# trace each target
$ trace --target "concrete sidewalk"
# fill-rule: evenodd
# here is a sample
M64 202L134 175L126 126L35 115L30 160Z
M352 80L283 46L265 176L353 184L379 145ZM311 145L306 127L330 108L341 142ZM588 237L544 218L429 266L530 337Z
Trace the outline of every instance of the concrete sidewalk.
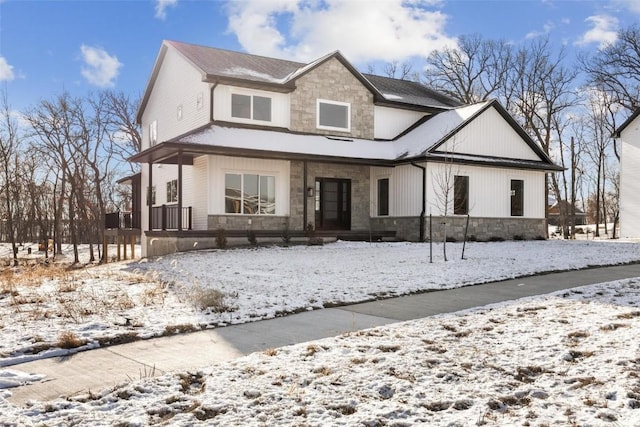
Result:
M46 375L46 381L12 389L11 402L22 405L30 399L47 401L63 395L68 396L91 391L96 392L123 382L170 372L199 369L218 362L224 362L254 352L337 335L351 331L476 307L586 285L640 276L640 264L625 265L540 275L449 290L437 291L389 299L301 313L280 318L167 337L151 339L84 352L68 357L39 360L18 365L13 368L26 372Z

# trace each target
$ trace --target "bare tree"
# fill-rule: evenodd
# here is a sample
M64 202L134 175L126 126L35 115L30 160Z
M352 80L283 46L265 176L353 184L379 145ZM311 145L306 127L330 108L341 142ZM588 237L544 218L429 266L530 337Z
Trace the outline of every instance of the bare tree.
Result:
M483 40L479 34L460 36L457 48L447 48L432 52L427 59L428 69L424 74L424 78L427 84L437 90L441 91L463 103L469 104L493 98L504 98L504 82L513 60L513 47L504 40Z
M18 157L20 141L18 134L17 125L11 115L11 111L6 93L3 91L1 95L2 97L0 131L0 168L2 171L0 178L0 193L4 196L7 233L12 247L14 267L18 265L15 222L15 212L16 206L19 200L16 199L16 179L15 177L19 170L19 162Z
M619 31L615 42L600 50L592 56L582 55L579 59L583 69L587 74L588 84L606 92L613 101L628 111L633 111L640 106L640 28L637 24Z
M136 115L140 100L133 100L122 92L118 93L111 91L107 91L100 95L101 108L104 125L108 130L108 135L111 140L113 153L117 159L124 161L131 156L141 151L142 139L140 128L136 121ZM137 165L126 162L131 168L131 172L136 172Z

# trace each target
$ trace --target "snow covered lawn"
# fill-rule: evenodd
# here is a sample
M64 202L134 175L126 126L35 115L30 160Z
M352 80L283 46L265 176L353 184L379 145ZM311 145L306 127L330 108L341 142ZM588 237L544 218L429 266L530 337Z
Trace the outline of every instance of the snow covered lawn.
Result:
M298 424L322 425L336 423L375 425L417 423L465 425L490 424L572 425L640 424L640 350L636 338L640 327L639 281L627 280L461 314L404 323L253 355L200 372L172 374L65 401L37 404L28 409L15 408L0 397L0 412L8 424L44 423L48 425L92 424L144 425L163 421L186 426L200 421L223 425ZM429 245L406 243L337 243L320 247L258 248L176 254L158 259L118 263L77 270L49 269L5 270L0 277L0 366L111 343L188 330L268 318L289 312L433 289L450 288L542 272L640 261L640 245L620 242L579 241L468 243L464 261L460 259L461 244L447 244L448 262L442 260L442 245L434 245L434 263L429 263ZM0 381L7 387L21 381L38 381L14 367L0 371Z

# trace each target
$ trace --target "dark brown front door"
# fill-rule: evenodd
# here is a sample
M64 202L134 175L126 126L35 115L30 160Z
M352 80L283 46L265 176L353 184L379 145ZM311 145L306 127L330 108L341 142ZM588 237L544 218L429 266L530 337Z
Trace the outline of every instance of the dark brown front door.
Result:
M347 179L317 178L315 185L315 219L316 229L321 230L350 230L351 214L351 181Z

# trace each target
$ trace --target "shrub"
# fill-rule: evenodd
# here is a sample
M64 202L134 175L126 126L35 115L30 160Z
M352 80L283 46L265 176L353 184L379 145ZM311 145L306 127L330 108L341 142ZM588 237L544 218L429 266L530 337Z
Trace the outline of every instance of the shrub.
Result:
M68 349L80 347L86 343L86 341L78 337L72 332L68 331L64 331L59 335L57 343L57 347L64 349Z
M502 242L506 240L502 237L498 236L492 236L487 240L490 242Z
M256 244L257 246L257 239L255 231L251 230L248 230L247 233L247 238L250 244L255 246Z
M216 244L218 248L223 249L227 247L227 243L226 232L223 228L218 228L216 231L215 240L216 238Z
M524 236L519 234L517 234L513 236L513 240L516 241L521 241L526 240Z
M282 232L281 238L282 238L283 243L287 244L290 243L291 238L291 234L288 225L286 225Z
M198 287L195 291L193 297L193 302L196 308L200 310L209 310L215 313L233 312L238 308L229 301L231 296L217 289L211 288Z

